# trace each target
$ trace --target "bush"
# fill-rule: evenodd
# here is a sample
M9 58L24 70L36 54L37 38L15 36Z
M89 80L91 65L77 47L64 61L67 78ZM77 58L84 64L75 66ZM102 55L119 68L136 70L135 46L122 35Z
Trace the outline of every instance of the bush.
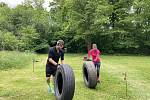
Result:
M14 33L8 32L4 32L0 31L0 49L3 50L1 49L9 50L13 50L17 49L18 44L18 40L17 39L13 34Z

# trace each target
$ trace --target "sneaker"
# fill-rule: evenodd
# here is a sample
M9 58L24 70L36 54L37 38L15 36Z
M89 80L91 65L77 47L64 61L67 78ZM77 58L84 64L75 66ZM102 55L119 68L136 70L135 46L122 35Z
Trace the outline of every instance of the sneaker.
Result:
M48 86L48 93L51 93L52 92L50 86Z
M55 94L54 88L51 88L51 93Z

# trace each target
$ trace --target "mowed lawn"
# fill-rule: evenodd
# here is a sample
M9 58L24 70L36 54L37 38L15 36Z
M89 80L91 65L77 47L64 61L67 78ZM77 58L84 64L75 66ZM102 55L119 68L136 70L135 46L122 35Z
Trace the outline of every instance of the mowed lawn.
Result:
M124 99L133 100L150 100L150 56L124 56L106 55L102 55L101 74L102 83L97 85L96 89L92 89L86 88L83 81L82 72L82 67L84 54L66 54L65 57L65 63L69 64L73 69L74 71L76 84L75 85L75 91L73 100L126 100ZM45 79L45 64L47 57L47 55L36 55L35 58L40 61L35 63L35 70L33 73L32 64L32 59L30 64L26 64L26 62L24 62L24 67L20 69L9 69L5 71L3 70L0 71L0 100L55 100L55 98L53 94L48 94L47 91L47 85ZM127 74L127 97L126 94L126 84L124 80L124 74L122 74L126 72Z

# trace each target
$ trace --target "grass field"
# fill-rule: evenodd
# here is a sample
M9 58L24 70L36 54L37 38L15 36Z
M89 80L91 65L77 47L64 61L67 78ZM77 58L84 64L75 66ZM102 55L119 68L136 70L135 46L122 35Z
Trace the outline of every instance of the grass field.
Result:
M124 99L133 100L150 100L150 56L122 56L106 55L102 55L101 75L102 83L97 85L96 89L90 89L86 88L83 82L82 73L83 54L66 54L65 57L65 62L70 65L71 65L74 71L75 75L76 85L75 92L73 100L126 100ZM0 100L55 100L55 99L54 95L50 94L47 93L47 85L45 79L45 63L47 56L48 55L35 55L34 58L39 60L40 62L35 63L35 70L33 74L32 65L32 61L28 64L27 65L25 61L24 63L24 67L20 69L0 70ZM125 72L127 73L128 93L126 97L126 87L123 73Z

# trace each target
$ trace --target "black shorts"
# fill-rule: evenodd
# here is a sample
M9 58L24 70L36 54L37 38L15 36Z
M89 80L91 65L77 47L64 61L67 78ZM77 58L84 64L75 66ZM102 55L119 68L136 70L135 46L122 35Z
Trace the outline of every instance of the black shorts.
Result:
M55 66L51 66L47 64L46 65L46 77L50 77L51 75L55 76L57 68Z

